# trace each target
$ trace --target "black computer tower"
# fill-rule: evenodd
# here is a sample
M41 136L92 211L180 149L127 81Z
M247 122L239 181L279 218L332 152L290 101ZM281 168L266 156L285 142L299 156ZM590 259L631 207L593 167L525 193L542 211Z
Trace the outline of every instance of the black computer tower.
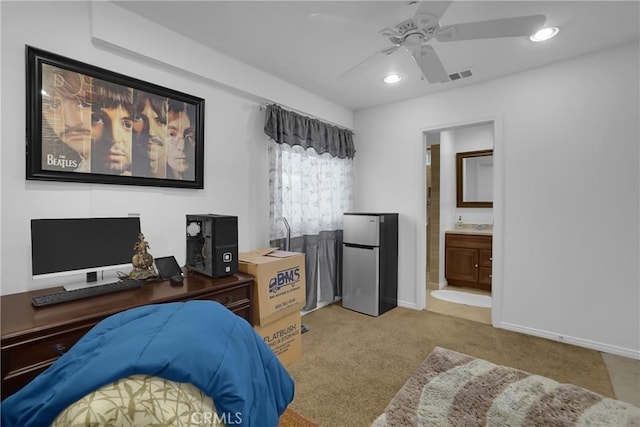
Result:
M217 278L235 274L238 270L238 232L237 217L233 216L210 214L202 215L186 215L186 267L191 271L195 271L213 278Z

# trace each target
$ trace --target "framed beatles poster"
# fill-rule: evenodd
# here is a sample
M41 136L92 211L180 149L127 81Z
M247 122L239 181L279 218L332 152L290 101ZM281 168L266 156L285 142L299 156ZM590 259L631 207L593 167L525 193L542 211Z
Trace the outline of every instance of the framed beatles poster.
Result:
M26 45L27 75L27 110L26 179L40 180L192 188L203 189L204 141L204 99L152 84L31 47Z

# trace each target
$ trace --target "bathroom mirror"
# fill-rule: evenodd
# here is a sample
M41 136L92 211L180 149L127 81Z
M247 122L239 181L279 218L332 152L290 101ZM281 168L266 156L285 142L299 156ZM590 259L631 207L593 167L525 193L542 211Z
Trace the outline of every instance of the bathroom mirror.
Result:
M478 150L480 151L461 152L456 154L457 207L493 207L493 150Z

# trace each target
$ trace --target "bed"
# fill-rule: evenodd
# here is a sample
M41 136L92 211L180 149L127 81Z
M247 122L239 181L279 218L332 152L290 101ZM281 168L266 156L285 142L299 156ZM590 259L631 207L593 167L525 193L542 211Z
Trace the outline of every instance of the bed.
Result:
M146 425L150 424L181 425L196 425L213 421L242 426L277 426L279 418L293 399L294 391L293 380L271 350L247 322L215 301L191 301L184 303L170 303L144 306L122 312L105 319L92 329L53 365L21 390L3 401L1 407L2 426L81 425Z

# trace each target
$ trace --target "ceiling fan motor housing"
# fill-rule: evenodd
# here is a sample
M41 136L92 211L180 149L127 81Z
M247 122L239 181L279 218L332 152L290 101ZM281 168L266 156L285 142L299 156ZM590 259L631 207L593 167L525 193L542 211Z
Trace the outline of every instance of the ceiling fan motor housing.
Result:
M405 43L415 44L416 36L419 36L421 42L423 43L428 41L435 36L437 31L440 27L437 17L427 14L419 14L410 19L406 20L393 27L397 34L391 34L389 39L392 43L397 45Z

